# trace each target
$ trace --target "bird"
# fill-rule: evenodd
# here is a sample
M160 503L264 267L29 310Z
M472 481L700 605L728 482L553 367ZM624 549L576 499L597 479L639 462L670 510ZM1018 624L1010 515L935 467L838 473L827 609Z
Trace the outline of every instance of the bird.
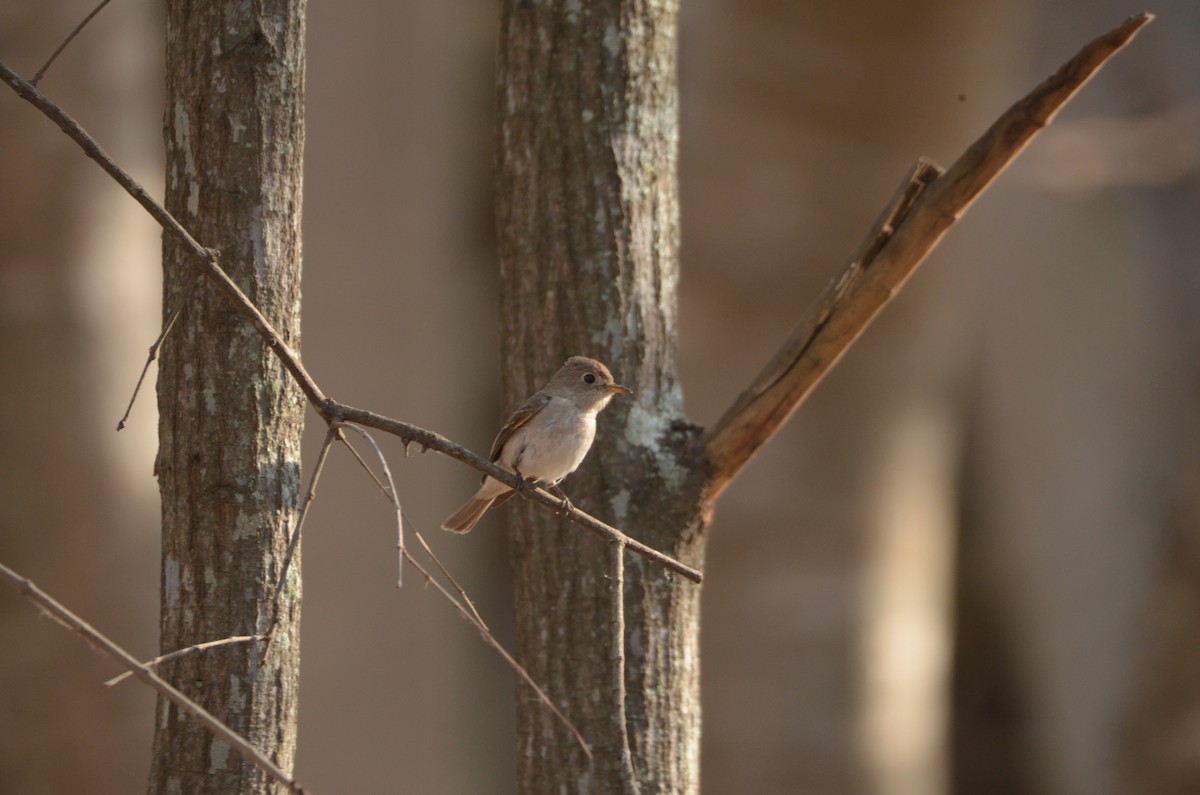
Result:
M594 441L597 415L617 395L633 395L632 390L615 382L610 370L601 362L584 356L571 356L539 391L513 412L496 437L490 452L490 460L530 482L546 484L562 498L564 510L571 504L557 484L580 465ZM506 501L513 493L510 486L485 475L477 492L465 505L445 520L440 527L451 532L468 533L494 503Z

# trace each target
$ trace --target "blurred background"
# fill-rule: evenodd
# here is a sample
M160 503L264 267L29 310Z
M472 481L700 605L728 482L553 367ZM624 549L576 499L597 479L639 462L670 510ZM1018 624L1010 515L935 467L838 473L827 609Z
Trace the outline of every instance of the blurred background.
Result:
M704 787L710 793L1102 795L1200 792L1200 321L1200 7L1189 0L1160 0L1157 21L1109 65L962 221L903 293L721 501L708 556L703 625ZM687 0L681 12L682 378L691 419L711 424L755 373L852 250L915 158L926 154L947 166L1006 106L1135 9L1108 0L896 3ZM309 3L303 359L328 394L486 450L507 407L497 406L498 349L490 183L492 79L497 4L463 0L339 3ZM154 399L146 388L123 432L113 432L159 324L158 227L38 114L6 90L0 105L0 557L143 658L157 653L158 558ZM414 579L397 593L390 509L345 453L335 449L306 531L299 780L317 792L511 793L513 676L441 599ZM148 769L153 696L137 685L101 686L117 669L6 589L0 589L0 793L140 792ZM151 191L161 195L161 21L153 4L112 3L66 52L41 85ZM475 486L473 472L384 439L407 512L509 643L507 556L497 519L460 539L435 527ZM92 0L0 4L0 59L28 77L93 5ZM307 462L321 434L312 423Z

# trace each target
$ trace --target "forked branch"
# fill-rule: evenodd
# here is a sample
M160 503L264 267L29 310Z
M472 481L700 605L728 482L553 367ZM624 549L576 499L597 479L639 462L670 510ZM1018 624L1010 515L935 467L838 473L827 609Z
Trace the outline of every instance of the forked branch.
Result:
M707 433L702 441L710 469L706 501L713 502L790 416L911 275L949 229L1074 94L1114 55L1121 50L1154 15L1140 14L1086 45L1075 57L1008 110L943 174L933 165L923 161L917 164L856 254L808 312L760 374Z

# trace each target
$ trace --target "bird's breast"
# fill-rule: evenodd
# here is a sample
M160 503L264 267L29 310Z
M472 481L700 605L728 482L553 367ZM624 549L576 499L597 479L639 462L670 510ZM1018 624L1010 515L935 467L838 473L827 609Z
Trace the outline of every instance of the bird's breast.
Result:
M554 398L537 415L514 433L514 437L506 444L503 458L512 458L504 463L519 470L524 477L549 482L556 482L575 470L586 455L594 439L596 426L595 412L580 412L575 405L564 399Z

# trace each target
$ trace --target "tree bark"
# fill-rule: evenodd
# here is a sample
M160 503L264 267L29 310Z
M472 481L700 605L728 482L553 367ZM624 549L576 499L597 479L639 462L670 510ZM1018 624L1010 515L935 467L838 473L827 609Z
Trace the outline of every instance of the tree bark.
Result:
M259 336L232 309L225 296L207 287L192 255L170 234L164 236L164 320L178 307L185 307L161 352L158 388L160 448L155 468L161 490L163 522L161 648L165 652L203 641L264 631L271 618L274 582L300 503L300 443L304 408L299 391ZM200 239L220 250L224 268L295 350L299 346L305 6L303 0L200 4L173 0L167 4L166 207ZM279 624L270 644L238 644L182 658L163 667L166 678L289 771L293 763L296 743L300 579L298 558L292 565ZM263 775L160 697L149 792L235 793L276 791Z
M701 565L707 519L699 510L703 470L693 446L699 430L684 421L676 368L676 287L678 268L676 34L677 4L622 1L535 5L508 0L502 10L498 74L498 219L501 283L503 390L506 406L516 407L572 354L595 356L610 365L619 381L635 388L634 400L617 401L600 418L597 441L585 465L564 484L578 506L690 565ZM519 692L517 779L520 792L620 792L624 791L693 792L699 789L698 586L635 557L625 565L625 637L614 638L608 551L603 542L523 499L509 503L509 548L514 578L519 658L581 730L595 757L590 763L568 733L524 688ZM620 640L625 645L626 727L622 727L614 694ZM627 732L633 774L624 760Z

